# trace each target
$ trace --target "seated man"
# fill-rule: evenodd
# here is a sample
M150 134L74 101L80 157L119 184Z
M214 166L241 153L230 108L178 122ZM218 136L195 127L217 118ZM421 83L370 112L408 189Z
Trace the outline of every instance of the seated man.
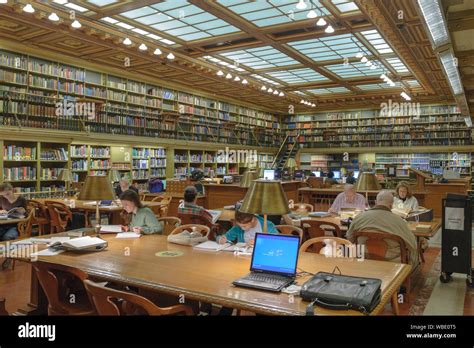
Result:
M198 215L205 218L211 226L213 218L211 214L203 207L196 204L197 200L198 192L195 186L189 186L185 188L184 197L184 204L178 208L178 214L185 214Z
M414 268L418 263L417 242L414 234L408 227L407 222L400 217L391 212L394 198L392 192L383 189L376 197L376 206L369 210L360 214L354 218L345 237L352 242L358 243L353 236L355 232L367 230L389 233L400 237L404 240L409 252L409 262ZM389 240L387 243L389 247L385 256L387 260L395 262L400 262L400 252L398 243Z
M342 208L351 208L364 210L367 206L366 200L364 196L356 192L353 185L347 184L344 187L344 192L340 193L336 198L329 210L330 213L339 213Z
M137 193L139 193L138 189L130 184L128 180L129 179L123 178L120 181L119 186L116 187L115 190L117 197L120 197L122 193L128 190L132 190L136 192Z

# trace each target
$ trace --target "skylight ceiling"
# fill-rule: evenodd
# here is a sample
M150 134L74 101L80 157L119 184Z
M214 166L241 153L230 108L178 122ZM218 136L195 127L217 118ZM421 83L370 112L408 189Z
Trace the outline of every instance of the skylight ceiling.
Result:
M359 9L355 3L351 1L347 0L332 0L332 3L336 6L339 11L339 12L344 13L353 12L357 12L360 10Z
M300 41L292 42L288 44L314 61L323 61L347 58L353 58L358 52L368 55L369 51L358 41L356 37L351 34L343 34L345 35L340 35Z
M87 3L89 3L96 6L101 7L117 3L119 1L117 0L87 0Z
M309 1L305 1L308 5L306 9L302 10L297 9L298 0L260 0L256 1L242 0L218 0L218 3L226 7L230 10L259 27L263 27L308 19L306 16L310 8ZM319 0L313 0L313 2L318 9L315 10L319 16L324 15L328 15L329 11L320 4Z
M311 89L306 91L317 95L324 94L333 94L346 93L351 92L350 90L344 87L333 87L335 88L331 88Z
M223 56L234 61L236 65L237 64L241 64L254 69L260 69L291 65L299 63L297 61L289 57L277 50L269 46L262 46L264 47L255 48L244 50L235 51L233 52L221 53L221 56Z
M382 54L393 53L393 51L387 43L382 37L377 30L371 30L367 31L363 31L362 34L375 49L376 49L379 54Z
M398 82L393 82L396 84L393 87L386 83L373 84L359 85L355 86L358 88L365 91L377 90L384 89L397 89L401 88L401 84Z
M267 75L277 79L285 83L290 84L295 84L302 83L323 81L327 81L328 79L311 69L305 69L297 69L285 71L268 72Z
M371 76L375 75L378 76L385 72L381 66L380 62L375 61L376 67L377 68L373 69L365 63L360 62L354 63L342 64L338 64L326 66L326 68L335 74L342 78L354 78L366 76Z
M169 35L173 36L185 41L190 41L237 32L239 29L192 4L185 0L174 0L155 4L130 11L122 13L120 15L157 30L165 32Z

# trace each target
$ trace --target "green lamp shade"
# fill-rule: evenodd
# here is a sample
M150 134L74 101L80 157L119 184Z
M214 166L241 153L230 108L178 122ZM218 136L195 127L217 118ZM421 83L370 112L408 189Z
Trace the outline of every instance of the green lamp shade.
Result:
M110 179L108 175L104 176L92 176L88 175L78 197L79 200L92 200L96 201L105 200L115 200L115 193L111 184Z
M288 200L280 181L259 179L253 181L254 184L249 188L239 211L244 213L257 214L280 215L288 214L290 212Z

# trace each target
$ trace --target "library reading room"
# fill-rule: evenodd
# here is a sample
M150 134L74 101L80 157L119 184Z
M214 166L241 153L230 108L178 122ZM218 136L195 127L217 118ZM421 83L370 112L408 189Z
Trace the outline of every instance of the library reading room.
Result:
M227 316L238 322L248 317L283 316L353 316L408 316L474 316L472 232L474 154L472 124L474 116L474 0L135 0L56 0L50 1L0 0L0 14L0 181L0 313L5 316Z

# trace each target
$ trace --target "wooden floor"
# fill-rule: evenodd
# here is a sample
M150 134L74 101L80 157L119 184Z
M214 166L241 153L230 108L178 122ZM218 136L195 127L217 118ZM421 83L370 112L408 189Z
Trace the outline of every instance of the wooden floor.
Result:
M436 267L436 262L439 262L440 248L429 248L425 254L425 258L426 262L422 265L419 272L412 280L411 290L409 296L411 302L400 304L400 315L422 315L424 308L430 297L433 284L437 281L439 274ZM17 262L14 270L8 270L0 271L0 297L7 298L6 305L7 311L11 313L24 306L28 303L29 297L31 266L25 263ZM474 315L474 289L468 287L464 301L464 315ZM391 306L387 305L382 315L392 315ZM244 314L252 314L250 313L241 313Z

